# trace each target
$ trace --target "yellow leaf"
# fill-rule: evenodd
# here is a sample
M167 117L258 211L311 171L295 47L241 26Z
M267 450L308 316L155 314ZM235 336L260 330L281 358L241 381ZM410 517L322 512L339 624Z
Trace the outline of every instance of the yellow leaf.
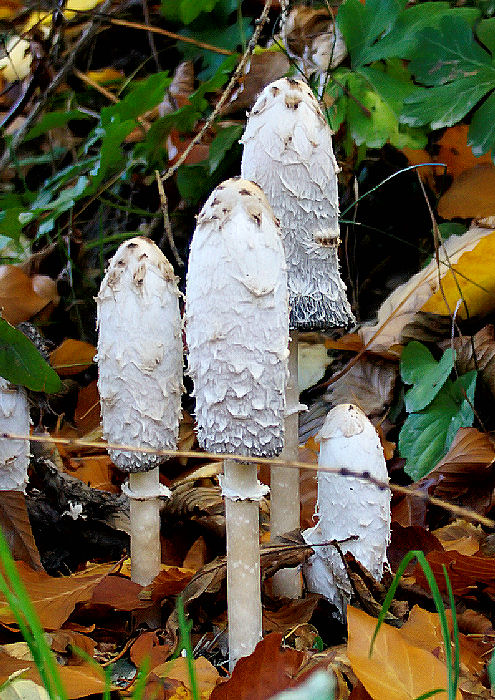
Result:
M422 311L445 315L455 311L458 301L461 297L461 293L467 305L470 316L486 315L495 309L495 232L491 232L480 240L472 250L462 254L458 261L446 272L441 281L444 294L451 311L446 307L441 289L437 290L421 308ZM458 314L461 318L466 319L466 310L462 302L458 310Z
M70 20L78 16L78 12L82 12L86 11L91 10L97 6L102 0L68 0L65 7L64 15L67 20Z
M376 624L376 619L349 605L347 614L348 630L348 655L354 672L374 700L413 700L419 696L435 689L445 689L447 685L447 671L445 665L431 653L410 643L402 631L383 624L378 634L371 658L368 657L370 643ZM438 700L447 700L448 695L445 690L435 695ZM461 695L459 691L456 696L456 700L461 700Z
M7 43L5 50L6 54L0 61L0 72L6 81L11 82L24 79L30 72L32 57L30 50L30 46L29 42L17 36L13 36Z
M102 69L89 71L85 75L91 80L99 84L102 84L118 80L122 80L124 78L124 74L122 71L109 67Z
M79 373L85 370L93 364L93 359L96 353L96 347L86 342L72 339L65 339L50 355L50 362L53 368L62 376L66 376Z

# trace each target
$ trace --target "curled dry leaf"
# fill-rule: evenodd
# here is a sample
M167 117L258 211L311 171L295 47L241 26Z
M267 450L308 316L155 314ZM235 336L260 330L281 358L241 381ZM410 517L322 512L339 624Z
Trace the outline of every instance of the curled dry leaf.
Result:
M234 698L250 698L254 700L264 700L270 698L275 694L293 685L293 678L299 669L305 657L304 653L288 648L281 648L282 635L278 633L271 633L258 643L253 653L248 657L241 658L237 663L229 680L218 685L210 696L210 700L230 700Z
M31 318L51 303L58 304L60 298L57 291L56 282L45 276L37 275L31 278L21 269L13 265L0 265L0 306L2 310L2 317L10 323L16 325Z
M464 520L459 519L448 525L433 531L433 533L441 543L445 551L454 550L459 553L469 556L478 552L481 544L485 537L485 534L480 525L477 526Z
M490 499L490 490L487 483L493 481L493 464L495 460L495 447L492 439L487 433L483 433L474 428L460 428L447 454L429 474L425 479L418 482L419 487L427 481L430 486L434 485L434 496L448 500L459 499L477 487L481 487L489 505Z
M278 610L269 610L266 606L263 612L263 632L278 632L284 635L289 631L308 622L311 618L314 611L320 599L319 595L309 593L304 599L296 599L280 606Z
M171 651L170 647L166 644L161 644L159 636L155 630L144 632L139 636L130 649L130 657L132 662L138 667L142 666L147 657L150 664L150 671L164 663L170 655Z
M60 376L67 376L80 373L93 364L93 359L96 353L96 347L89 343L83 341L71 339L65 339L50 355L50 363Z
M425 268L412 277L409 281L395 289L383 303L379 309L377 323L371 326L363 326L359 332L365 344L370 342L369 349L375 351L386 351L393 345L400 344L402 331L406 325L412 321L417 311L430 311L443 315L449 312L445 307L432 309L427 307L426 303L438 289L438 272L435 258ZM472 226L463 236L451 236L439 251L440 269L442 276L442 284L448 269L447 255L451 265L457 264L462 256L474 250L480 241L490 235L488 229ZM466 273L469 279L475 279L480 283L478 271L473 274ZM464 283L477 290L486 297L487 295L476 287L464 280ZM452 309L455 309L458 295L453 297ZM487 259L480 261L487 267ZM495 277L492 271L492 283ZM490 302L494 295L490 295ZM485 249L484 256L488 255Z
M442 349L453 346L456 352L456 366L459 373L464 374L474 369L477 369L482 380L490 390L493 396L495 396L495 329L492 324L488 324L479 331L472 337L467 336L461 337L457 337L452 340L444 341L441 345Z
M240 79L239 86L234 92L230 101L222 111L222 116L234 112L250 109L254 103L258 95L266 85L286 74L290 67L290 61L284 53L280 51L270 50L265 50L258 53L253 53L250 58L246 66L244 74Z
M375 641L373 652L369 658L369 650L372 637L376 624L376 619L355 608L348 606L347 618L349 639L348 644L348 655L355 673L374 700L413 700L419 696L435 689L446 688L447 680L446 666L432 653L411 643L401 629L396 629L384 624L381 628ZM447 700L447 692L443 691L434 696L440 700ZM461 694L458 690L455 700L461 700Z
M467 219L489 217L495 215L495 166L491 163L476 164L475 166L456 177L451 186L440 199L438 205L438 213L445 219L452 219L456 218Z
M28 515L25 496L23 492L17 490L3 491L0 491L0 526L8 542L12 556L17 561L22 561L36 571L43 570L38 550L33 535Z

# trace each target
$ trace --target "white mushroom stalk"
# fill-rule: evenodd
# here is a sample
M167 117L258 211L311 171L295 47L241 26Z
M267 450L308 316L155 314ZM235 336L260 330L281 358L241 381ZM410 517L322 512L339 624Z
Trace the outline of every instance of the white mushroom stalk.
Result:
M297 416L300 409L297 372L297 331L346 327L353 318L339 270L338 252L339 238L337 173L338 167L333 153L331 134L328 124L312 92L303 81L284 78L269 84L259 96L249 116L242 142L244 146L241 169L242 176L255 181L264 191L281 226L288 271L291 340L290 349L292 358L290 364L296 374L288 380L293 393L287 397L287 416L285 448L282 457L288 461L297 460L298 448ZM300 526L299 497L299 476L297 470L274 468L271 477L271 537L275 537ZM274 590L281 595L298 598L302 590L298 570L282 570L274 577Z
M9 433L28 436L30 427L29 405L25 390L21 387L13 386L4 378L0 376L0 433ZM27 480L30 453L28 440L19 440L1 439L0 444L0 490L24 490Z
M183 364L183 355L177 281L172 267L158 247L147 238L139 237L123 243L112 258L100 288L97 300L98 350L98 386L100 394L104 437L112 443L159 449L176 449L179 427ZM159 572L161 564L160 529L160 497L171 494L159 481L159 464L164 461L163 456L112 449L109 454L116 466L129 474L129 483L124 489L130 498L131 540L131 579L142 585L148 585Z
M288 302L285 262L278 224L262 191L250 181L238 179L223 182L211 194L198 218L190 253L186 297L186 334L189 351L189 372L194 381L199 444L207 450L221 453L268 457L279 454L283 445L283 423L287 374ZM227 582L230 666L253 651L262 634L260 586L259 522L259 501L268 490L258 483L256 464L242 464L226 458L221 486L226 502Z
M318 476L317 525L303 532L303 537L308 544L319 544L334 541L340 542L342 553L351 552L376 580L380 580L387 560L386 552L390 539L390 489L381 489L368 480L331 473L320 470ZM382 447L374 426L359 408L351 404L341 404L332 409L328 414L320 434L319 467L344 468L358 472L366 472L374 479L387 483L388 475ZM324 595L336 606L341 616L345 616L346 606L352 591L342 559L333 544L315 547L315 553L303 568L309 590Z

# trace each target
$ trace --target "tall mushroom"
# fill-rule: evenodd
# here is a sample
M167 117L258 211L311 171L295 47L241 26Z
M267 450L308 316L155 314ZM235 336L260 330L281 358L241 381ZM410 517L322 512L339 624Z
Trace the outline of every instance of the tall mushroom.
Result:
M227 455L231 454L268 457L279 454L283 445L283 421L287 372L288 306L286 273L283 248L277 222L263 193L256 185L241 179L232 179L220 184L208 199L199 216L191 245L186 292L186 335L189 352L189 372L194 381L199 444L207 450ZM230 665L253 651L262 634L261 619L259 531L259 501L267 490L258 483L256 464L237 462L226 457L221 485L226 507L228 616Z
M104 437L111 443L159 449L175 449L178 436L182 385L183 355L177 281L171 266L159 248L150 239L138 237L123 243L110 261L97 298L98 347L97 351L98 377ZM131 579L142 585L148 585L159 572L161 563L159 497L171 494L159 481L159 465L165 457L152 453L132 452L115 448L108 451L115 465L129 474L129 483L124 490L130 497L131 543Z
M300 409L297 370L297 342L299 330L316 330L347 326L353 319L344 284L340 277L338 255L339 236L337 174L338 168L332 149L331 131L312 92L303 81L283 78L268 85L259 96L251 110L242 140L244 147L241 169L242 176L256 182L264 191L281 226L287 264L290 312L290 377L288 385L285 436L285 447L281 457L288 461L296 461L298 456L298 413ZM271 467L271 536L275 537L300 527L299 492L299 474L297 470ZM275 575L274 588L281 595L296 597L301 593L300 575L296 570L282 570Z
M0 433L9 433L23 435L28 435L30 426L29 406L26 392L23 388L12 385L4 378L0 376ZM27 480L27 474L29 463L29 440L22 440L2 439L0 443L0 490L24 490Z
M318 495L316 515L319 519L316 526L303 532L303 537L308 544L318 544L313 555L304 567L304 571L309 590L325 595L337 608L341 615L345 615L346 603L351 593L351 586L342 560L334 545L321 543L340 542L342 551L352 553L376 580L380 580L387 560L386 553L390 538L390 489L379 487L368 480L320 470L318 474ZM320 445L319 466L346 469L368 475L381 482L388 483L388 475L382 446L374 426L359 408L351 404L340 404L330 411L320 432Z

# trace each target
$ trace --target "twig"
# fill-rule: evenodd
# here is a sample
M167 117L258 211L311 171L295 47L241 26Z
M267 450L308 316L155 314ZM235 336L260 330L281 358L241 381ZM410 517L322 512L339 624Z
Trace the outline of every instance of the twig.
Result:
M148 29L148 39L150 47L152 53L154 58L157 71L161 70L158 54L155 43L153 33ZM150 26L150 16L149 11L148 4L147 0L142 0L143 12L145 23Z
M202 42L191 37L187 37L158 27L154 27L148 24L134 22L113 18L108 20L110 24L148 31L149 32L163 35L185 43L189 43L218 54L229 56L234 54L235 52L225 49L220 48L204 42Z
M337 467L333 468L297 461L287 461L277 458L265 458L234 454L228 454L229 459L243 463L251 463L272 465L297 469L302 469L332 473L345 477L362 479L374 485L381 490L390 489L392 492L413 497L443 508L456 515L479 523L491 528L495 528L495 521L483 516L468 508L461 507L430 495L422 491L418 491L413 487L401 486L377 479L370 474L367 470L361 471ZM99 441L93 441L77 438L69 438L53 437L49 435L28 435L13 433L1 432L0 439L21 440L28 440L32 442L43 442L71 447L82 447L125 451L159 455L165 457L184 457L198 459L206 459L223 462L226 454L222 454L192 450L182 450L160 449Z
M191 151L201 140L206 132L211 126L213 122L230 96L244 68L251 56L255 48L264 25L267 19L272 2L272 0L266 0L263 10L258 20L256 20L256 28L238 65L215 107L198 134L194 137L178 159L166 172L161 178L162 183L171 177L185 161Z
M164 189L163 183L160 177L159 171L155 170L156 179L159 192L160 202L164 223L164 227L171 250L179 266L184 266L184 262L179 254L174 240L168 210L168 201Z
M93 38L100 27L101 21L98 17L93 17L90 24L81 35L73 48L66 58L64 64L43 93L41 98L31 111L22 125L15 133L10 143L6 148L0 161L0 172L8 165L20 143L40 114L51 97L56 91L72 68L78 54ZM112 0L104 0L100 10L105 13L112 4Z

